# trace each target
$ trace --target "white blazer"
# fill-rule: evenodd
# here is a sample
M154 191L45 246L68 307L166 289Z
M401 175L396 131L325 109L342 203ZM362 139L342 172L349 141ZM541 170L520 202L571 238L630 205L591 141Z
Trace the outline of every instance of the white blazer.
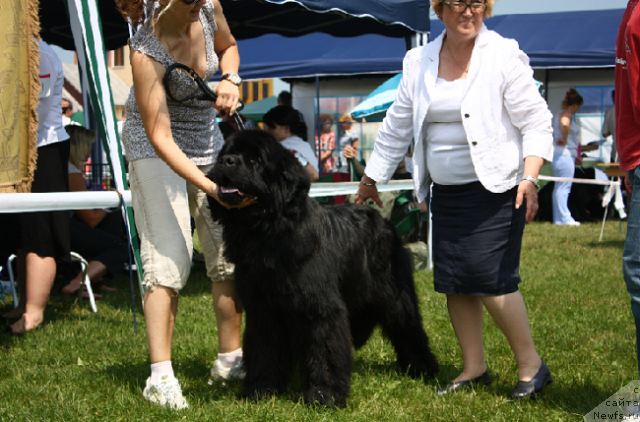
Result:
M551 162L553 156L552 116L533 79L533 71L529 65L529 59L514 40L504 38L483 24L475 42L468 74L467 90L462 101L461 116L470 147L472 160L476 174L484 187L493 193L502 193L512 188L523 179L524 157L537 156ZM416 138L413 158L415 190L419 201L424 200L430 190L431 178L426 163L426 133L428 126L425 119L438 76L439 56L445 33L427 45L410 50L404 58L403 73L395 101L388 111L375 143L373 152L364 171L372 179L380 183L387 183L407 151L410 143Z

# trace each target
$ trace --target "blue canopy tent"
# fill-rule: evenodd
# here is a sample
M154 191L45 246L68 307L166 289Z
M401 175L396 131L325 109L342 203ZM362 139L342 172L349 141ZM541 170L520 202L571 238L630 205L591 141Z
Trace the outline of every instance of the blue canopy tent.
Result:
M401 69L403 57L406 51L403 40L370 34L347 39L333 37L327 34L315 33L295 38L287 38L279 35L271 34L249 40L238 41L238 46L242 55L240 74L244 79L263 79L275 77L285 78L290 77L310 77L328 75L344 75L366 73L396 73Z
M532 67L542 69L569 68L613 67L615 63L615 46L618 29L625 9L614 9L612 10L582 11L536 14L502 15L489 18L485 22L486 26L505 37L517 40L521 48L530 58ZM437 36L445 29L441 21L431 21L432 38Z
M378 73L397 73L402 71L402 60L405 54L404 46L401 40L377 35L364 35L346 39L323 34L310 34L295 38L288 38L276 35L268 35L238 42L242 57L240 73L244 79L262 79L278 77L293 78L315 76ZM609 10L496 16L485 20L486 26L504 36L518 41L521 49L529 55L532 67L541 69L568 68L613 67L615 63L615 45L617 33L624 9ZM443 23L435 19L431 24L432 38L438 36L444 29Z
M321 32L340 37L350 37L365 34L377 34L397 38L409 38L416 32L428 33L430 24L429 17L430 2L425 0L260 0L234 0L223 3L224 12L232 32L237 40L253 38L266 34L277 34L288 37L296 37L314 32Z
M365 34L378 34L396 38L407 38L418 32L425 33L429 31L429 1L424 0L233 0L223 1L224 13L234 36L238 40L254 38L267 34L278 34L288 37L296 37L314 32L321 32L340 37L350 37ZM40 2L41 35L48 43L57 45L66 50L75 50L75 45L68 16L63 0L48 0ZM102 0L97 3L99 24L102 28L102 38L108 51L116 49L126 45L129 35L128 26L118 11L113 0Z

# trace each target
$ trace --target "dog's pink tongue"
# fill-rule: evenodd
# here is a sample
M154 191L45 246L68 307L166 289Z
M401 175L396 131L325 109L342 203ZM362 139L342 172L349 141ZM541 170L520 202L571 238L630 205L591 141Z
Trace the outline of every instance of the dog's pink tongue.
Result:
M236 188L231 186L230 187L222 186L221 185L220 189L222 193L238 193L238 195L243 196L244 196L244 193Z

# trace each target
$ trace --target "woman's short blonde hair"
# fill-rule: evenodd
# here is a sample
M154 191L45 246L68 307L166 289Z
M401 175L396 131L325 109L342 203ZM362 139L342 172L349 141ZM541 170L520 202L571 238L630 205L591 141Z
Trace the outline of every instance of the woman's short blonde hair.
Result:
M96 135L94 131L90 130L78 125L67 125L65 128L70 137L70 149L69 162L81 170L86 158L86 157L96 139Z
M434 11L440 20L441 19L443 8L446 7L442 2L444 0L432 0L431 3ZM485 2L487 6L483 15L483 19L489 16L493 16L492 9L493 5L495 4L495 0L486 0Z

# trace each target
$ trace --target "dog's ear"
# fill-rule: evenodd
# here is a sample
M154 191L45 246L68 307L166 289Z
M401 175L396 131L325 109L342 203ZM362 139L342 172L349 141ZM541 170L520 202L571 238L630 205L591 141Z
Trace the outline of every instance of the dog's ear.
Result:
M298 210L307 199L311 181L308 174L293 153L282 146L279 142L275 141L275 144L269 145L269 162L273 165L272 172L273 176L270 188L273 199L271 206L271 211L277 215L282 216L287 212Z

